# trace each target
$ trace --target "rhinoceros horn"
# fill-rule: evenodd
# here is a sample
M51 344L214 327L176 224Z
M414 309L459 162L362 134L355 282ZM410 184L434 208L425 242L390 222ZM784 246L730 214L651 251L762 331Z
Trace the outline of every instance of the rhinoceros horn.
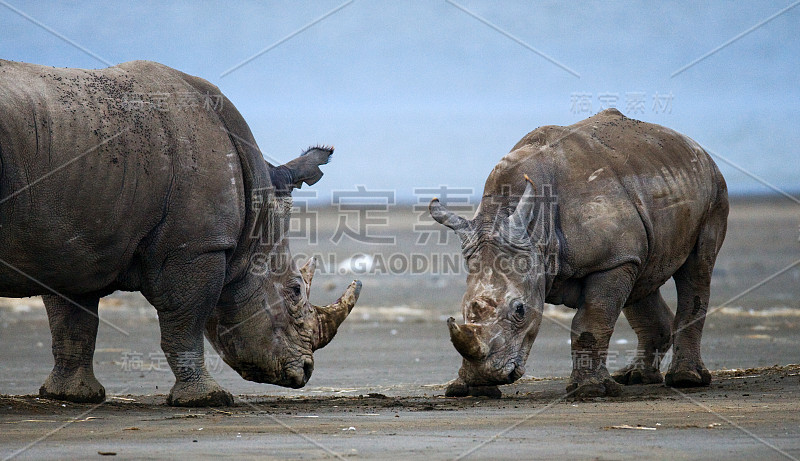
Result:
M342 296L333 304L326 306L314 306L319 324L318 335L314 350L322 348L332 340L336 333L340 324L345 320L353 308L359 296L361 289L361 281L353 281L348 287Z
M305 283L306 287L306 296L308 297L310 293L310 288L311 284L315 271L317 263L316 257L311 257L300 269L301 276Z
M524 192L520 199L514 212L508 217L509 221L510 227L516 230L527 232L527 227L531 220L531 215L534 210L535 202L536 187L527 174L524 176L526 183L526 187Z
M318 322L318 336L313 348L314 350L322 348L332 340L336 333L339 326L346 318L354 306L359 296L361 288L361 282L357 281L353 281L342 296L333 304L326 306L313 306L315 311ZM306 296L309 297L311 284L317 264L316 257L311 257L299 270L306 286Z
M467 324L460 326L457 324L454 318L450 317L447 322L451 337L451 340L457 351L465 358L469 360L479 360L485 357L488 352L488 347L483 340L480 333L481 325Z
M470 232L470 224L468 220L446 209L446 207L440 203L437 197L431 200L429 207L429 211L434 220L456 232L459 237Z

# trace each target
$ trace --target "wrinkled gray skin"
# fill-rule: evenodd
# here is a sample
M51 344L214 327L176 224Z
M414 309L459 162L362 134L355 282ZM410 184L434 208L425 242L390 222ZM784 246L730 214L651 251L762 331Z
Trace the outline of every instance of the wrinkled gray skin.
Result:
M211 83L156 63L137 61L99 70L61 69L0 60L0 262L0 297L43 296L52 333L55 367L39 391L42 396L77 402L102 402L106 393L93 374L92 361L98 324L98 299L117 290L141 291L158 312L162 348L177 379L167 403L180 406L231 405L234 398L214 381L204 366L203 333L226 362L247 380L301 388L313 370L312 352L330 341L356 301L361 283L353 282L338 302L326 307L312 306L308 298L315 260L297 269L283 235L289 222L292 189L318 181L333 149L325 147L312 148L296 159L278 168L264 161L248 127L235 107Z
M543 303L563 304L577 310L571 326L573 369L568 389L576 398L620 394L622 384L664 382L659 366L662 356L674 345L674 357L666 375L666 384L677 387L709 385L711 378L700 356L700 344L714 263L725 236L728 208L726 183L709 155L691 139L664 127L627 118L613 108L568 127L544 126L528 134L498 163L486 181L482 202L471 221L457 216L434 199L429 207L433 217L459 234L469 271L462 307L465 325L448 320L452 343L464 358L458 377L448 386L447 395L501 395L497 385L513 382L524 374L524 366L542 321ZM616 320L622 311L638 336L638 359L611 376L606 367L607 348ZM678 300L675 316L666 305L658 290L671 276L676 281Z

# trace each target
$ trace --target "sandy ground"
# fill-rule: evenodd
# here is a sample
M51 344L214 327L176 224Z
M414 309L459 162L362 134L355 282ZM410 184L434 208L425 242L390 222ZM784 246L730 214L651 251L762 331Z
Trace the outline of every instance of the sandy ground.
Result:
M458 244L452 236L440 246L437 233L422 245L413 226L427 226L412 209L397 207L387 214L388 225L368 229L373 236L395 236L394 244L370 244L345 237L333 245L338 213L319 209L311 222L317 227L317 244L309 244L307 236L292 244L295 253L324 257L311 297L320 304L334 299L351 278L361 278L365 287L359 304L331 344L317 353L314 375L306 388L294 390L244 381L207 349L207 364L218 381L237 396L235 408L190 410L164 406L165 395L174 381L158 347L159 335L155 312L138 294L117 294L100 302L102 319L94 370L111 398L101 405L74 405L34 397L52 366L49 329L39 299L0 300L0 395L0 459L88 458L111 452L122 458L207 457L222 455L292 459L338 458L481 459L575 458L580 459L754 459L800 458L800 365L800 322L800 277L799 206L787 200L734 201L728 236L715 271L712 302L703 341L703 356L715 379L709 388L677 391L659 385L627 387L623 397L575 402L563 397L570 366L568 325L573 311L550 306L528 363L526 376L513 385L503 386L503 399L444 398L444 384L455 376L460 359L450 344L443 318L457 314L466 274L432 269L434 256L458 258ZM613 338L609 369L619 368L634 354L636 337L621 317ZM394 255L395 263L416 254L426 258L427 269L412 271L380 266ZM346 260L360 252L372 257L372 271ZM665 286L665 299L674 306L674 291Z

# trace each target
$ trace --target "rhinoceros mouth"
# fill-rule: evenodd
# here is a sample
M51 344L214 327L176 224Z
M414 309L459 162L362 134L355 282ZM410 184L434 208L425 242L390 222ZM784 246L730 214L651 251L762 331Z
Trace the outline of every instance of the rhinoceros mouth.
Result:
M310 378L314 367L312 359L306 359L297 364L292 364L284 366L281 370L279 375L252 364L240 364L236 370L243 379L254 382L266 384L272 384L296 389L304 387Z
M259 383L271 383L277 380L274 374L266 372L263 368L257 365L249 363L240 363L234 368L241 377L246 380Z
M499 378L490 384L510 384L514 382L524 375L525 371L524 367L513 363L509 363L502 371L498 373Z
M472 376L469 371L465 375L461 375L464 380L468 385L473 386L503 385L515 382L525 374L525 367L511 360L504 366L489 373L472 370Z
M513 363L513 369L508 375L508 384L512 383L522 377L525 373L525 368L522 366Z

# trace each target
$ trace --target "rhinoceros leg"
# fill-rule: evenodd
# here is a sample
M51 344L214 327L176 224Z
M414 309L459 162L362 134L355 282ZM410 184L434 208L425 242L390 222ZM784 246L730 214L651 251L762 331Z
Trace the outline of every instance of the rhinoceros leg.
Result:
M228 406L233 404L233 397L212 378L205 367L203 333L206 321L217 302L223 285L226 267L224 253L217 252L200 255L194 258L174 256L165 263L143 293L157 309L161 333L161 347L177 380L169 395L166 403L173 406Z
M640 300L625 307L622 312L637 335L638 345L636 357L629 364L612 375L617 382L628 385L633 384L645 384L662 383L664 379L660 371L661 360L672 345L672 327L674 316L657 289L655 292Z
M725 234L725 221L723 217L720 225L707 224L700 234L697 244L687 260L673 276L676 284L678 300L674 325L674 342L673 359L664 379L667 385L675 387L685 387L708 386L712 378L701 358L700 347L703 328L709 302L711 277L716 256Z
M609 343L614 327L622 308L630 293L635 275L635 268L631 265L627 264L616 268L587 276L584 291L584 302L579 306L572 323L571 342L573 361L573 369L567 391L577 398L620 395L623 387L611 377L606 367L606 361Z
M40 395L47 398L83 403L99 403L105 400L105 390L95 377L93 370L93 357L99 320L97 315L99 297L72 297L68 300L60 296L48 295L43 297L49 321L52 337L52 350L54 358L54 368L39 390Z

